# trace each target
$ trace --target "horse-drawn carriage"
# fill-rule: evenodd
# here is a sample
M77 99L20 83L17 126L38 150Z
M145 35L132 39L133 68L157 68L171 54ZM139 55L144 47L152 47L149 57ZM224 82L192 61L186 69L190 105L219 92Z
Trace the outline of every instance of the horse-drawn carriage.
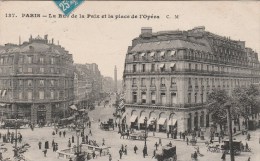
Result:
M71 116L71 117L60 119L58 123L58 127L60 128L64 128L74 123L75 119L75 116Z
M2 128L19 128L24 125L29 123L28 122L27 120L19 119L6 119L2 122L4 122L2 126Z
M145 131L135 131L137 132L133 132L129 134L129 138L135 140L144 140L146 136L145 135Z
M156 151L155 157L157 160L158 161L177 161L176 146L163 146L162 149L158 149L158 151Z
M109 119L108 121L103 123L101 121L100 126L100 128L104 130L109 131L111 129L115 130L114 129L114 126L113 119Z
M243 149L241 148L242 142L240 141L234 140L232 141L233 143L233 150L235 155L239 155ZM224 143L221 147L221 149L227 151L225 152L230 153L229 140L225 140L223 141Z

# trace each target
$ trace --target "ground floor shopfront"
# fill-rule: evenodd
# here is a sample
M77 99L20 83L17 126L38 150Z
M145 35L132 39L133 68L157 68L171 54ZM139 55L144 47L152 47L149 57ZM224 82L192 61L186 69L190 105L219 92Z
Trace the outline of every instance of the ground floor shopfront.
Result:
M174 130L178 132L183 132L187 131L196 130L210 126L211 117L205 108L176 109L172 108L160 107L152 106L154 107L140 106L131 106L127 105L125 113L122 116L122 122L125 122L129 127L140 130L145 129L145 117L147 120L147 127L150 131L163 132L170 132Z
M13 119L17 118L22 119L26 119L33 123L48 123L53 122L54 118L58 116L59 115L64 115L70 104L69 102L57 102L55 103L14 103L8 104L2 103L0 107L1 114L1 118L13 118Z

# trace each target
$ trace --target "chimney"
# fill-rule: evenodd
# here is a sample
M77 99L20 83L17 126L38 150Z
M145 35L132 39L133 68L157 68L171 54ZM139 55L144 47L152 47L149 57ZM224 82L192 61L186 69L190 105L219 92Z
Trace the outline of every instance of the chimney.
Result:
M29 42L29 44L32 40L32 35L30 35Z
M146 33L150 33L151 35L152 31L152 28L150 27L142 27L141 30L141 34Z
M54 39L52 37L52 45L54 43Z
M21 36L19 36L19 45L21 45Z

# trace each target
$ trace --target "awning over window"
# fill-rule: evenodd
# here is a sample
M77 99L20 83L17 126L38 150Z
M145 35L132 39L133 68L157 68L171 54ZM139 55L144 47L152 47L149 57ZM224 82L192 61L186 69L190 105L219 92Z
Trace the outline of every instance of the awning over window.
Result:
M159 68L160 66L160 68L164 68L165 64L160 64Z
M170 125L174 126L176 124L177 120L175 119L172 119L168 120L168 127Z
M77 107L75 105L71 105L70 108L74 110L77 110Z
M135 122L137 118L137 115L132 115L130 119L130 122Z
M145 56L146 53L143 52L141 55L141 57Z
M3 103L0 103L0 106L5 106L7 104Z
M157 124L162 125L164 125L166 121L166 118L160 118L157 123Z
M2 97L4 97L6 93L6 90L4 90L2 94Z
M156 119L155 117L151 117L151 119L150 117L147 123L148 125L154 122Z
M137 54L136 52L132 54L133 56Z
M155 54L155 52L151 52L150 55L152 58Z
M144 122L145 116L141 116L139 120L138 119L138 123L139 123L143 124Z
M3 90L0 90L0 96L2 91Z
M171 63L170 66L170 67L174 67L175 65L175 63Z
M165 55L165 51L161 51L160 56L164 56Z
M174 56L176 53L175 49L174 51L173 49L170 54L172 56Z
M146 94L142 94L141 98L142 96L142 99L146 99Z
M124 112L121 118L123 120L126 116L126 114L128 113Z

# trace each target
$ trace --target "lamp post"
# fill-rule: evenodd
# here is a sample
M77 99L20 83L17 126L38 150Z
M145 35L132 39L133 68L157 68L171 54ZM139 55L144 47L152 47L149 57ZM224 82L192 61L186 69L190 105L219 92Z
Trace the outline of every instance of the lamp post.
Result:
M79 161L79 153L80 155L79 146L79 142L80 130L78 129L76 129L77 143L76 157L77 157L76 161Z
M231 106L229 105L227 105L227 118L229 130L229 142L230 156L231 161L235 161L234 152L233 145L232 130L232 125L231 114L230 110Z
M15 124L15 142L14 153L14 157L17 157L18 156L17 145L17 119L16 117Z
M144 120L145 130L145 141L144 148L147 148L146 142L147 134L147 118L146 116Z

